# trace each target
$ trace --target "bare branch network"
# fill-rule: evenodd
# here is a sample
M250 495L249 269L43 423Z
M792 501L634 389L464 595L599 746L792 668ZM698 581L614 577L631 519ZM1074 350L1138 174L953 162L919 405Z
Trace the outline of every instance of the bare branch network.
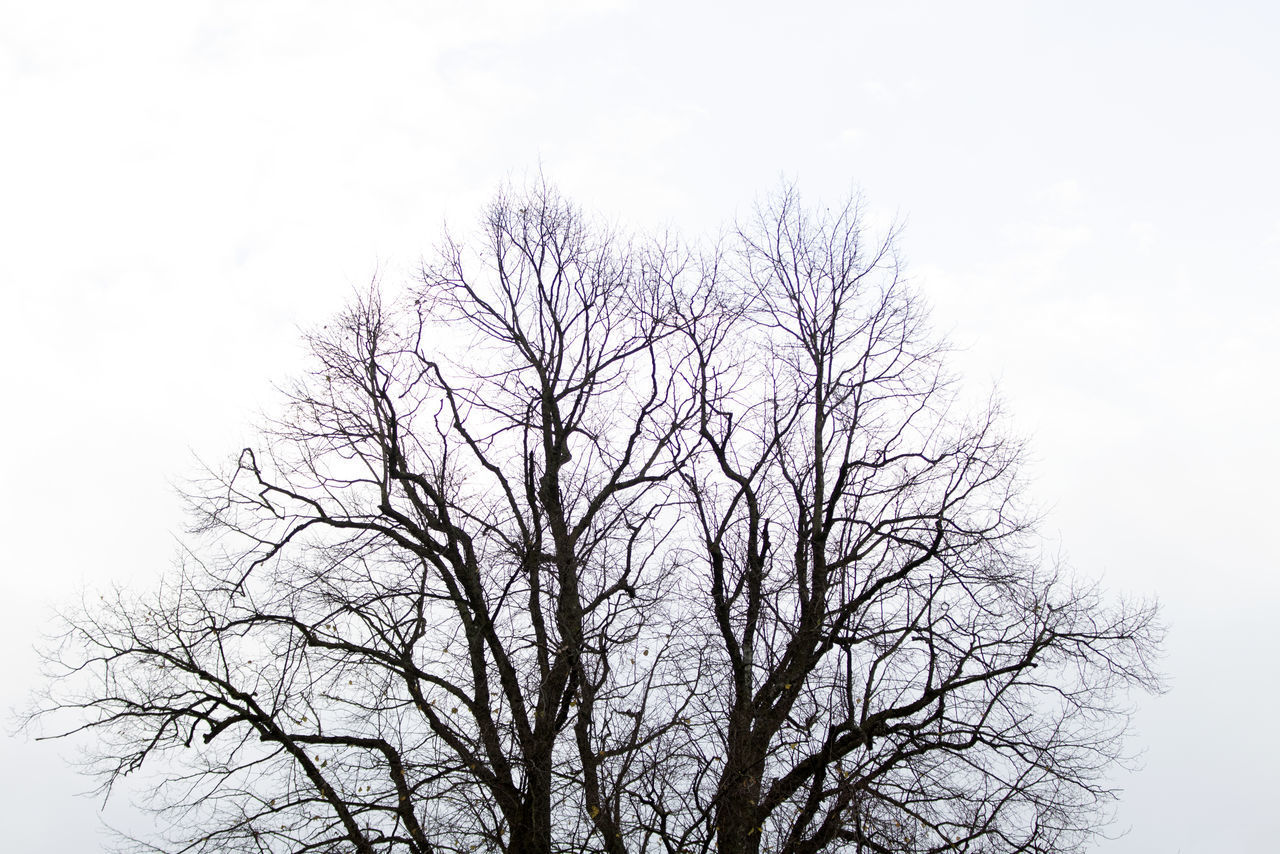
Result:
M542 186L502 194L487 211L479 240L446 243L403 298L371 294L309 339L315 362L256 446L196 490L190 556L153 595L118 594L70 613L48 657L55 676L33 719L58 734L88 731L103 789L142 767L157 775L147 797L163 822L142 851L236 852L733 854L847 852L1068 852L1084 850L1113 796L1106 775L1121 756L1125 690L1160 687L1150 664L1160 633L1152 606L1109 603L1040 558L1031 519L1019 500L1019 443L1006 436L994 405L973 413L960 405L920 301L900 274L894 236L865 233L856 203L815 213L785 190L708 256L666 240L623 240Z

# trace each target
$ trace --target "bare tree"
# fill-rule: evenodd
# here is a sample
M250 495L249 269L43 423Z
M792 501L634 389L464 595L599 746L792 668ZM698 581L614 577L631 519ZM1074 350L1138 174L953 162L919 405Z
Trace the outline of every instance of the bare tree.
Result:
M1106 609L1094 590L1077 588L1042 563L1030 538L1031 520L1019 503L1019 445L1001 433L995 408L962 417L919 302L900 277L893 236L867 241L856 205L812 215L788 192L741 230L729 287L740 293L740 313L694 326L702 452L681 472L699 523L722 676L704 706L707 719L721 721L725 763L707 793L721 851L1070 851L1087 842L1099 804L1110 796L1102 775L1116 759L1124 719L1116 710L1116 689L1135 684L1157 688L1148 660L1157 635L1151 607Z
M1159 634L1152 608L1111 606L1042 562L1018 491L1019 446L1002 434L995 409L963 414L917 298L899 277L893 239L866 240L856 206L812 215L787 191L717 255L698 259L673 241L631 242L594 223L544 186L500 196L487 212L478 251L450 238L405 297L387 301L375 290L310 340L315 362L263 439L192 496L195 527L187 559L154 596L119 595L72 612L50 657L56 676L36 715L62 734L89 730L103 787L144 766L156 769L150 805L168 820L153 850L288 852L763 852L1069 851L1081 849L1112 793L1105 785L1126 723L1117 691L1159 687L1148 663Z

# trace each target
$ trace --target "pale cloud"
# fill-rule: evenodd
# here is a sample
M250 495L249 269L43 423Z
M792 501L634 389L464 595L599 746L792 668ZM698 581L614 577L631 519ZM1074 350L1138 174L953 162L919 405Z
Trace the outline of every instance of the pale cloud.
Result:
M672 223L674 213L687 205L687 191L673 184L663 165L670 162L669 153L686 138L692 125L692 117L680 112L644 109L617 109L604 112L578 134L560 140L546 151L546 164L566 190L590 208L605 211L622 199L630 226L662 227Z
M1061 205L1070 205L1078 203L1084 199L1084 191L1079 181L1073 178L1059 181L1052 184L1043 191L1043 197L1053 203Z
M839 142L844 145L851 146L856 145L868 138L868 132L865 128L855 127L848 127L841 130L838 136Z
M859 87L863 95L871 102L883 106L896 106L908 101L917 100L927 93L927 86L920 80L915 78L895 77L891 82L881 78L872 78L863 81Z
M1142 220L1129 223L1128 233L1133 239L1138 249L1144 253L1153 251L1161 235L1160 227L1150 221Z
M1005 225L1003 232L1009 243L1008 254L997 275L1000 281L1021 280L1023 288L1045 288L1055 286L1063 281L1068 267L1066 260L1092 242L1095 237L1094 227L1085 223L1065 224L1013 222Z
M888 84L880 80L867 80L862 83L860 88L864 95L873 101L882 104L896 104L899 99L898 93Z

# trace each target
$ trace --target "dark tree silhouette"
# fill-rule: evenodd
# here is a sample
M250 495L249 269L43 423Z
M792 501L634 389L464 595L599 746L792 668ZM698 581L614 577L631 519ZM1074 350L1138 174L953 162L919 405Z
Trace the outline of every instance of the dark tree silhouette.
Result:
M796 852L1062 852L1082 849L1114 794L1105 776L1120 756L1126 688L1159 688L1149 662L1160 636L1153 608L1109 604L1039 556L1031 518L1019 500L1019 445L1003 434L996 409L961 406L918 297L900 278L893 237L866 237L856 205L814 214L786 190L712 255L698 256L672 241L625 241L543 187L498 197L472 245L449 239L405 297L370 294L309 339L315 363L257 446L193 491L194 528L185 562L150 596L120 593L71 613L49 655L55 678L32 718L58 735L86 731L103 787L144 766L155 770L148 804L168 820L160 837L138 846L185 852Z

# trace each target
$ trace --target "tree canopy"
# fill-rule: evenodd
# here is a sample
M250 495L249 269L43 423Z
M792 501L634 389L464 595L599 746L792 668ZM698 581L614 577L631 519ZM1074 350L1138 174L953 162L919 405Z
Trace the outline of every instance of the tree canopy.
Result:
M813 210L786 188L710 250L618 234L541 185L499 194L472 240L445 239L416 282L393 295L375 287L308 339L313 360L257 443L190 490L194 525L182 563L150 594L122 592L69 613L48 658L55 675L34 716L57 734L86 731L103 787L145 766L158 776L147 803L167 820L143 848L187 852L586 852L645 854L876 852L1070 852L1084 849L1114 795L1107 776L1122 753L1127 689L1160 687L1150 663L1161 634L1153 605L1112 601L1043 555L1019 474L1023 445L1006 431L996 404L974 407L961 398L920 296L901 274L896 233L866 229L858 203Z

